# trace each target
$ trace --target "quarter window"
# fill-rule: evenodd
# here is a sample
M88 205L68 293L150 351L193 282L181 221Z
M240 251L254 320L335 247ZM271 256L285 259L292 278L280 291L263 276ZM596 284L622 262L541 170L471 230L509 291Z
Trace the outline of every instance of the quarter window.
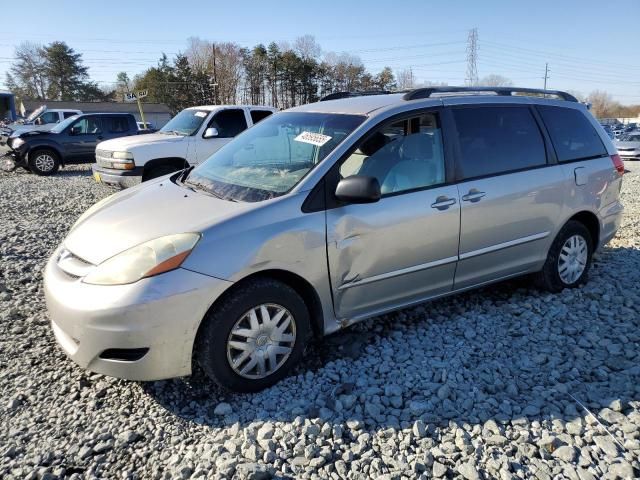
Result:
M353 175L365 175L377 178L383 195L424 188L443 183L445 179L443 144L440 123L437 113L428 113L392 123L381 128L366 137L340 167L340 173L343 178Z
M128 131L128 119L125 117L112 117L108 120L110 125L109 128L110 132L115 133L120 133Z
M548 130L557 155L560 162L565 162L603 156L608 154L598 134L583 112L572 108L544 106L537 107Z
M460 146L460 161L458 167L460 176L465 179L503 173L546 165L546 153L543 139L536 122L528 107L474 107L453 109Z
M264 110L251 110L250 113L253 124L255 124L267 117L271 115L273 113L272 111Z
M217 138L230 138L234 137L246 129L247 129L247 124L244 111L239 109L229 109L227 110L223 110L217 113L210 122L209 127L216 128L219 134Z

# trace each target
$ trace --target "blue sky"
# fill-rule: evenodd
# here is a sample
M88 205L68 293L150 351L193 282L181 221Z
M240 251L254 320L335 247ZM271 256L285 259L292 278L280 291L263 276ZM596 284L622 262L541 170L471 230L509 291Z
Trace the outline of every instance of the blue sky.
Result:
M126 71L132 76L155 64L162 51L172 55L185 49L187 37L196 36L213 41L231 41L247 46L274 41L291 41L304 34L313 34L324 50L357 54L373 74L386 66L398 70L411 67L416 79L463 85L466 72L466 42L469 29L477 27L479 41L478 64L479 76L498 74L508 77L518 86L542 87L545 62L550 66L549 88L574 90L586 94L595 89L606 90L624 104L640 104L640 0L617 0L613 2L598 0L566 0L523 2L502 0L394 1L341 1L305 2L284 0L223 2L217 1L136 1L85 2L81 5L67 0L35 1L11 4L17 9L13 23L4 26L0 32L0 89L3 84L16 45L25 40L43 43L61 39L83 54L93 79L102 82L113 82L118 71Z

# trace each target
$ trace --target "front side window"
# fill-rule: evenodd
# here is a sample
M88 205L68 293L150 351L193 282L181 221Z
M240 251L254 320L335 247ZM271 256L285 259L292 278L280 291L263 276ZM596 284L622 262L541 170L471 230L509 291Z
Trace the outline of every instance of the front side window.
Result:
M253 124L255 124L269 116L274 112L267 110L251 110L250 113Z
M44 112L36 121L36 123L42 125L42 124L46 124L57 123L59 119L58 114L57 112Z
M209 127L218 129L218 138L232 138L247 129L247 124L244 111L239 109L228 109L216 113L209 124Z
M76 112L63 112L63 116L65 120L66 119L77 115L79 114Z
M598 134L590 122L581 111L571 108L544 106L536 106L547 128L560 162L564 162L605 156L607 152Z
M467 179L515 171L546 165L546 152L542 135L532 114L528 107L483 107L457 108L452 109L457 129L460 148L460 159L457 167L460 178Z
M98 134L102 133L101 122L99 118L95 117L85 117L78 120L71 128L71 132L73 135Z
M360 124L364 121L365 117L356 115L296 112L288 112L270 116L225 145L202 164L194 169L184 183L206 191L216 196L230 200L254 202L276 197L287 193L311 170L317 165Z
M444 183L445 179L445 163L441 128L437 112L422 115L400 120L382 127L365 137L339 168L342 179L352 175L365 175L377 178L381 186L382 195L396 193L424 188Z
M187 136L192 135L197 132L202 124L209 114L210 112L205 110L189 109L185 109L179 113L166 124L159 132L166 134L182 135Z

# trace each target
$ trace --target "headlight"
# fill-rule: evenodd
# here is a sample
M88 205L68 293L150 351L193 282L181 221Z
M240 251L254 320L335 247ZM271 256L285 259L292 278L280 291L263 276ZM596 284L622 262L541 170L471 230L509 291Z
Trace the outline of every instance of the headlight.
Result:
M200 238L198 233L183 233L158 238L139 245L118 254L104 261L82 280L86 283L100 285L119 285L133 283L143 278L152 276L178 268L192 251Z
M112 158L117 159L128 159L133 160L133 155L131 152L121 151L116 151L112 153Z
M23 139L19 138L15 138L15 139L11 141L11 147L14 148L18 148L26 142Z

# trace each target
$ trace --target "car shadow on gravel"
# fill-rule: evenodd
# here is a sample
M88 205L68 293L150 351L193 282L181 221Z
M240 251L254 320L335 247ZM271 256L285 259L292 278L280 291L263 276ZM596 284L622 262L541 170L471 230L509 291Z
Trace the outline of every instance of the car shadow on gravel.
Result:
M216 427L239 422L241 426L257 421L293 421L296 417L317 418L336 424L360 419L368 429L409 428L419 418L428 425L479 424L491 419L499 423L559 419L567 422L605 407L624 412L640 406L640 366L637 346L640 341L639 297L635 294L616 295L622 284L636 284L640 277L640 250L629 248L607 248L594 263L591 282L581 288L552 295L533 289L528 278L517 279L371 319L313 343L305 359L292 375L269 389L253 394L235 394L224 391L200 374L184 379L143 383L143 389L163 407L185 421ZM222 401L229 405L225 415L213 412Z

